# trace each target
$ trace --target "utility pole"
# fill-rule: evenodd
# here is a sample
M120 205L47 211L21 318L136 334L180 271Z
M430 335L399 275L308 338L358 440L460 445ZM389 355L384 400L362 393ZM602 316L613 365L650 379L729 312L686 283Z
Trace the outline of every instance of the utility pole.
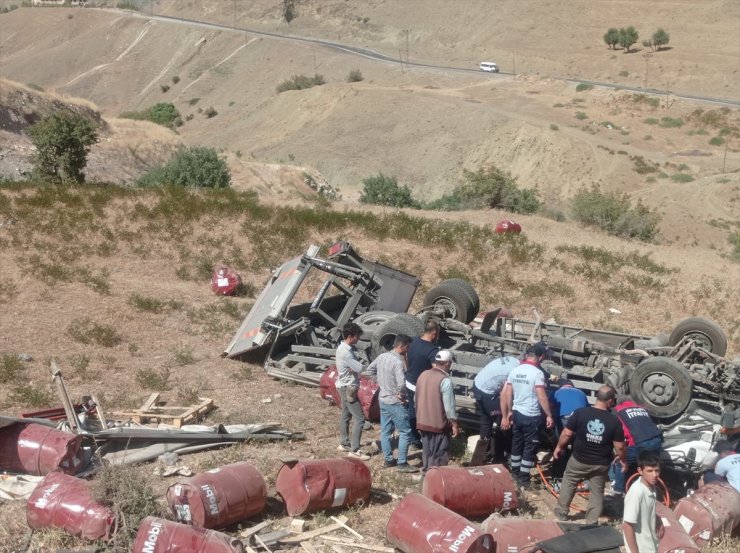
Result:
M233 11L233 29L236 30L236 0L234 0Z
M516 75L516 63L515 52L516 51L512 52L513 56L513 74Z
M410 29L404 29L403 32L405 33L406 37L406 61L408 67L409 61L409 37Z
M650 52L646 52L642 54L642 56L645 61L645 72L643 88L647 89L648 80L649 62L653 54Z
M729 135L728 135L725 141L725 149L724 153L722 169L722 172L724 175L725 171L726 159L728 150L729 142Z
M401 49L399 47L399 61L401 69L402 74L404 74L403 60L402 55Z
M153 0L150 0L150 16L153 16Z

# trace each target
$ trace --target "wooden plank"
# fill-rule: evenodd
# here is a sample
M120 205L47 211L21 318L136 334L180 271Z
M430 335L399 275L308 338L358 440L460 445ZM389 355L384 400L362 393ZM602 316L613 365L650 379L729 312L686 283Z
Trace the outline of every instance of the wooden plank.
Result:
M254 538L261 547L265 549L268 553L272 553L272 552L269 548L263 541L260 537L260 536L256 534L255 533Z
M395 550L393 548L378 546L375 545L358 543L346 540L342 538L334 536L325 535L320 537L320 539L333 542L341 545L345 545L353 548L374 551L382 553L394 553Z
M238 535L243 538L248 538L255 534L262 529L269 525L271 521L264 521L243 531Z
M151 394L147 400L142 405L133 416L132 414L131 417L134 422L141 423L147 418L145 414L146 412L151 410L156 404L160 397L160 394L155 392Z
M279 540L279 543L292 544L297 544L329 532L335 531L343 527L343 526L348 520L346 516L341 516L337 517L341 524L337 523L329 525L307 532L295 536L283 538Z
M308 542L301 542L300 544L306 553L318 553L318 551L313 545Z
M342 521L336 517L332 516L330 518L338 524L342 525L341 526L359 539L361 540L365 538L364 537L346 524L346 521Z
M213 399L207 398L199 398L200 404L192 407L180 415L174 418L173 424L178 428L190 421L195 419L211 410L214 403Z

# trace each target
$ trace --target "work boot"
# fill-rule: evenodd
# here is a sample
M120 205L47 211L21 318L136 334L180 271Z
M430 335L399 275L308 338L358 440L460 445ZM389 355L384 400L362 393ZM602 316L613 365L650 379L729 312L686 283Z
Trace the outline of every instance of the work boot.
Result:
M402 463L404 464L398 464L397 467L398 472L403 473L415 473L419 471L419 469L407 463Z

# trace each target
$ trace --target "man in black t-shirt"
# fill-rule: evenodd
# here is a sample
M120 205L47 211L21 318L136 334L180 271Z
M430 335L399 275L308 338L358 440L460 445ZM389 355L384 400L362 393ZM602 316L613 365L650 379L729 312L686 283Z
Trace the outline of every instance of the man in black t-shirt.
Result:
M616 450L622 470L627 469L626 451L622 426L618 418L608 411L616 403L616 389L605 385L598 389L596 404L592 407L584 407L574 411L561 435L553 455L556 460L561 456L569 441L574 437L573 453L566 467L555 515L558 520L567 520L568 511L577 486L581 481L588 480L590 493L586 515L586 522L596 524L603 508L604 489L613 455L612 450Z
M421 373L431 368L440 349L436 343L439 336L439 327L436 321L428 319L421 337L414 337L411 342L407 353L406 385L407 405L413 439L412 446L418 449L422 447L420 435L416 427L415 393L417 380Z

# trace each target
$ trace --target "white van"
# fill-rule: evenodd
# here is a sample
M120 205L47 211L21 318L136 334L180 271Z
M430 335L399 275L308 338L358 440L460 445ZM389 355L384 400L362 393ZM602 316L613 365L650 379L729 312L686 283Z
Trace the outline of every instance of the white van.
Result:
M496 63L492 62L481 62L479 67L481 71L492 72L498 73L499 69Z

